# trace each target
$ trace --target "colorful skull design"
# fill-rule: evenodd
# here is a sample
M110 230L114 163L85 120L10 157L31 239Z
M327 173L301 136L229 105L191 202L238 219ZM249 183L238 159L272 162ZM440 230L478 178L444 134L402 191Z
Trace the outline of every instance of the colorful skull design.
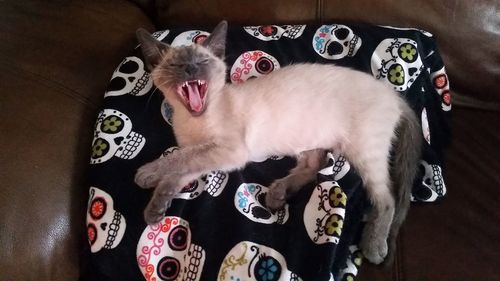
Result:
M435 72L431 73L431 75L430 76L434 86L441 99L442 104L441 102L442 110L445 111L450 111L451 109L451 98L449 81L444 67L439 70Z
M234 203L237 210L247 218L255 222L266 224L273 224L271 223L284 224L288 219L289 215L288 204L285 204L284 208L273 213L265 207L265 198L269 188L258 184L250 183L242 183L237 190L234 199Z
M102 163L110 159L114 156L123 159L132 159L140 152L146 141L144 137L138 133L132 131L132 122L125 114L117 110L111 109L105 109L100 112L96 123L90 163L95 164Z
M279 62L272 56L264 52L259 50L249 51L242 54L237 58L231 69L230 76L232 83L241 83L249 79L254 78L271 73L273 71L280 68Z
M288 269L285 259L281 253L271 248L248 241L243 241L233 247L226 256L219 270L217 281L230 280L255 280L264 281L298 281L302 279Z
M338 244L342 230L345 213L345 211L347 196L336 182L330 181L325 181L316 186L305 208L304 215L304 223L307 232L310 238L314 243L318 244L333 243Z
M361 46L362 42L361 38L353 32L353 30L347 26L334 24L332 25L324 25L317 29L312 41L313 49L321 56L326 59L333 60L338 60L347 57L354 57Z
M210 34L210 33L204 31L198 30L193 30L189 31L186 31L181 33L175 37L171 44L171 46L175 47L182 46L186 46L194 44L199 44L203 42Z
M403 38L391 38L387 39L384 39L377 47L371 57L371 70L373 75L378 79L383 79L390 83L396 91L405 91L410 87L422 71L424 66L418 51L417 43L411 39Z
M274 25L266 25L264 26L250 26L244 27L244 30L251 35L261 40L266 41L278 40L283 37L291 39L295 39L301 36L306 26L304 25L280 25L282 26Z
M167 216L162 221L155 225L151 225L146 227L141 236L137 246L136 255L139 267L142 273L147 281L162 280L195 281L200 280L201 274L205 260L205 251L199 246L192 243L191 238L191 230L187 221L179 217L171 216Z
M123 215L119 212L115 211L112 197L104 191L95 187L91 187L89 193L89 198L87 210L87 216L86 220L87 224L87 232L88 240L90 244L92 253L98 252L102 249L113 249L119 244L123 237L126 227L126 221Z

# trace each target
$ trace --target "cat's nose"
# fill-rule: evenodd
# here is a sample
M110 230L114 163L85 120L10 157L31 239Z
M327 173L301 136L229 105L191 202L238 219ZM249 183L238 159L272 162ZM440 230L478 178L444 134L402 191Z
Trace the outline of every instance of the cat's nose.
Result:
M189 76L191 76L195 74L196 74L196 67L192 65L187 65L185 69L185 73Z

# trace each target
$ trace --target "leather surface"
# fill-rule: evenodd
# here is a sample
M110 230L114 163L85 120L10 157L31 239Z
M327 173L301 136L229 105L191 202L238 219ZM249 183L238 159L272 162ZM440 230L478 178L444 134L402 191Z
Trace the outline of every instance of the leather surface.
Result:
M90 133L107 83L114 69L135 44L133 32L140 26L152 29L151 21L156 21L161 26L173 25L210 26L225 18L235 24L292 23L350 21L421 27L436 34L450 78L452 90L486 101L500 101L497 88L500 72L500 50L498 46L500 30L499 0L420 1L396 0L308 1L222 1L139 0L134 3L122 0L96 1L46 1L22 0L0 2L0 119L0 280L77 280L80 250L86 241L82 241L84 213L88 187L85 183L85 174L92 137ZM401 236L395 266L388 271L365 263L358 280L498 280L500 253L500 214L498 205L500 180L500 134L497 129L500 118L500 112L462 109L455 107L453 111L453 142L448 152L446 172L448 196L442 203L413 206Z
M85 183L85 171L88 164L92 129L106 85L114 69L135 44L134 31L139 26L151 28L151 23L138 7L125 1L0 1L0 105L0 280L78 280L79 254L84 241L84 220L88 187Z

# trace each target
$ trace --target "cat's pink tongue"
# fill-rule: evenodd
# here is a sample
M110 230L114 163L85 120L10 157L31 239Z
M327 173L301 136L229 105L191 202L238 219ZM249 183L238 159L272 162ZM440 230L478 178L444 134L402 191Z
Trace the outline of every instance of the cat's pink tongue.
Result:
M188 83L187 89L188 91L189 104L192 110L198 113L202 110L203 107L201 95L198 85L194 83Z

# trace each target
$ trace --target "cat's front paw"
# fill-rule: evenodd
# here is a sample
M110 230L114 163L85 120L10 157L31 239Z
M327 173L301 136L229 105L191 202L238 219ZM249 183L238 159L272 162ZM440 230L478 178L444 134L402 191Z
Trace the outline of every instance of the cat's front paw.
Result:
M167 201L164 205L159 206L152 201L147 205L147 206L145 210L144 211L144 218L145 222L149 225L151 225L155 224L159 222L164 218L166 210L167 210L170 205L171 201Z
M265 198L266 207L273 211L275 211L281 209L285 206L286 202L286 187L284 187L279 181L275 181L271 186Z
M160 175L159 166L159 162L160 161L156 160L154 161L146 164L139 168L136 173L135 176L134 180L136 184L142 188L149 189L149 188L153 188L157 186L161 178Z
M364 257L369 261L374 264L381 264L384 260L388 253L388 249L387 238L383 235L377 234L372 224L367 223L363 231L360 244L361 249Z

